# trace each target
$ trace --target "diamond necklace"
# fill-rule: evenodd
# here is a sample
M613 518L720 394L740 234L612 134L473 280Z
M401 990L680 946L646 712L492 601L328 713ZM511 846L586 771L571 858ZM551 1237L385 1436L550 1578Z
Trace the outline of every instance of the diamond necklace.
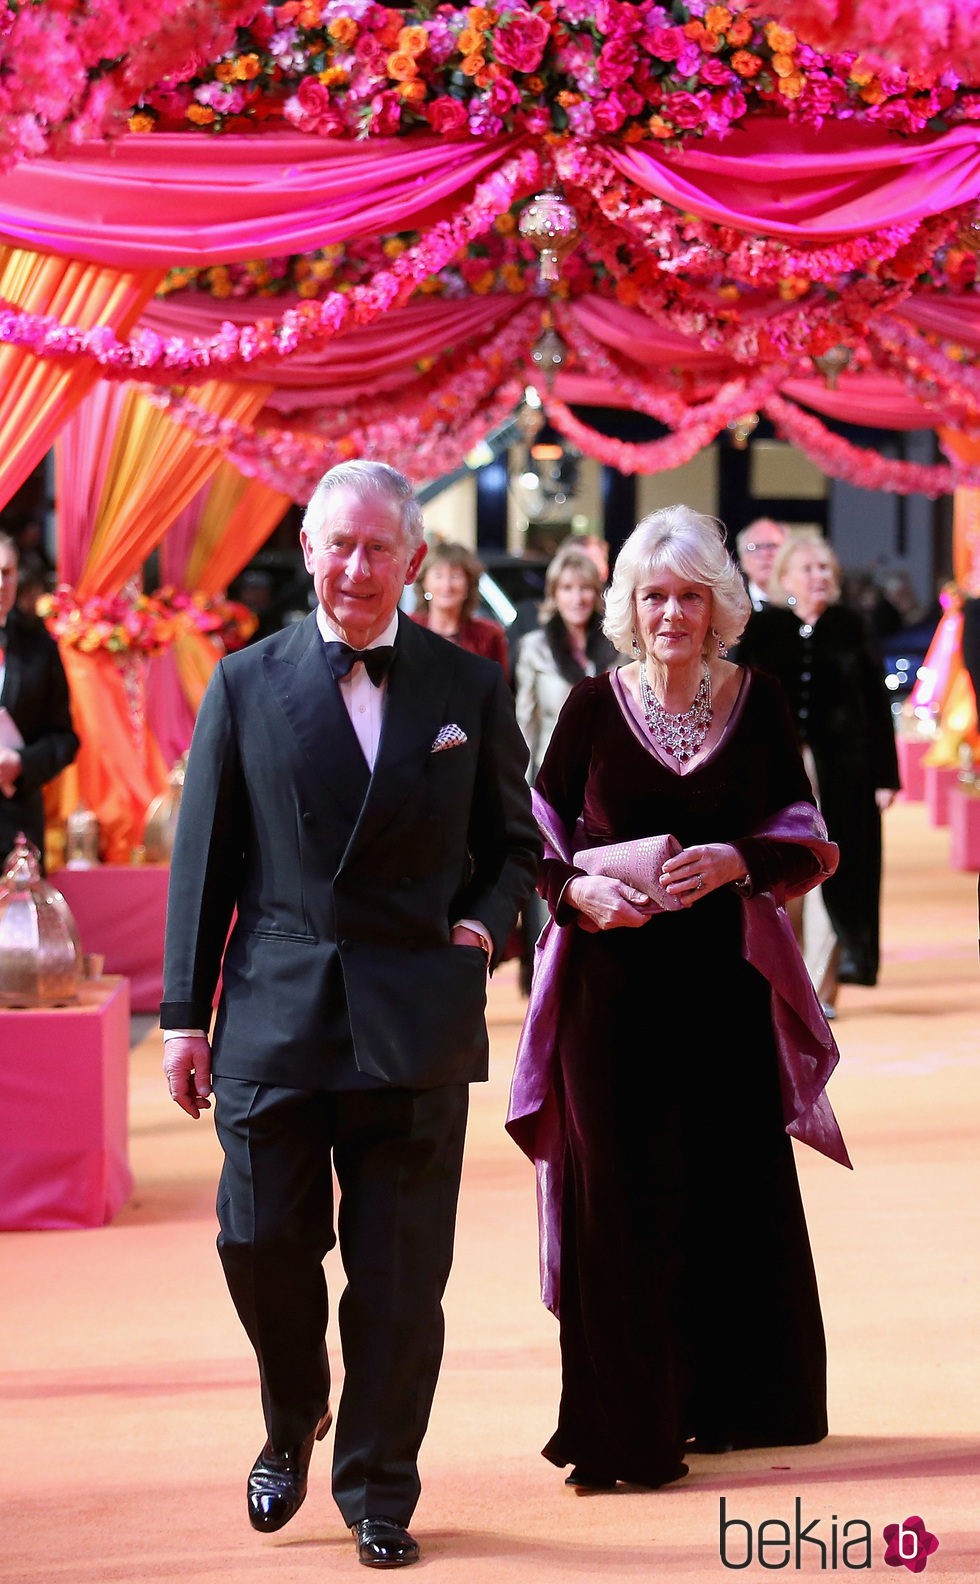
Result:
M645 665L641 664L639 672L640 690L644 716L649 730L666 754L683 763L693 757L702 747L712 720L712 705L710 673L707 664L703 662L701 679L693 701L688 710L678 713L668 712L656 697L647 679Z

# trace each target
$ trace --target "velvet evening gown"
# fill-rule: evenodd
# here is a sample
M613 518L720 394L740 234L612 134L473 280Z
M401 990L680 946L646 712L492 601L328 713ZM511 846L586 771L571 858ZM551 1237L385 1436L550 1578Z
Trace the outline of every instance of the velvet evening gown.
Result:
M543 1454L558 1466L574 1463L613 1478L656 1487L681 1474L685 1442L738 1447L810 1443L826 1435L825 1345L812 1259L790 1140L783 1127L768 983L742 956L739 896L727 886L680 912L656 914L644 927L589 933L575 926L578 915L558 899L572 870L556 860L544 864L542 887L559 922L575 932L565 979L558 1045L558 1088L567 1131L560 1281L562 1388L558 1425ZM754 890L814 873L810 852L749 834L768 816L794 802L813 801L784 700L771 679L747 673L724 735L700 764L681 775L652 752L619 684L607 675L579 684L560 717L536 785L571 831L582 818L587 846L671 832L684 844L736 842L746 859Z

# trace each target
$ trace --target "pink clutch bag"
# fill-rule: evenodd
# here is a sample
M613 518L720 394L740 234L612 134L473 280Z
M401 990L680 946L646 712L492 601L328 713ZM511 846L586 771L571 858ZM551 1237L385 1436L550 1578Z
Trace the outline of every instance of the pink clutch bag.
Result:
M649 897L661 910L674 911L681 907L681 901L665 892L660 881L661 866L666 859L682 851L681 843L670 833L582 850L573 853L572 864L588 873L619 879Z

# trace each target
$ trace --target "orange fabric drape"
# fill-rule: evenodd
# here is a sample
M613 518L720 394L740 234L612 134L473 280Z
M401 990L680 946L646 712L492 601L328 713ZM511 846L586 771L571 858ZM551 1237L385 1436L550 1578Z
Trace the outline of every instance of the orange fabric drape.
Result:
M176 423L135 385L129 392L120 415L87 560L78 584L79 596L114 594L140 568L180 511L191 502L223 460L218 449L200 442L191 431ZM263 405L272 387L213 381L195 389L195 404L219 417L247 425Z
M123 337L130 332L163 275L163 270L124 271L0 244L0 300L12 308L49 316L87 329L104 324ZM60 428L100 374L98 365L79 358L62 365L56 359L40 358L25 349L0 345L0 505L5 505L51 447Z
M94 531L77 589L80 597L114 595L138 572L177 514L192 500L221 462L221 454L178 425L134 385L122 405L101 494ZM62 811L80 798L98 815L105 858L111 862L128 862L141 840L147 805L166 785L168 767L145 717L145 661L137 656L121 661L101 650L88 654L63 643L62 649L81 746L76 762L57 794ZM211 382L194 393L198 404L219 416L247 424L265 401L268 387L239 387L226 382Z
M199 590L210 597L223 592L262 545L290 505L290 497L273 489L260 480L245 478L229 461L223 461L216 471L203 514L197 539L187 565L186 585L189 590Z
M962 744L968 744L974 761L980 754L976 703L971 682L962 662L962 651L957 638L946 679L941 680L941 704L937 735L924 760L927 766L955 767L959 764ZM954 491L953 536L953 566L955 583L962 593L980 597L980 489L960 488ZM939 432L945 449L962 461L974 465L980 462L980 441L943 428ZM945 624L963 625L960 609L950 609L944 613L928 656L942 650L942 629Z

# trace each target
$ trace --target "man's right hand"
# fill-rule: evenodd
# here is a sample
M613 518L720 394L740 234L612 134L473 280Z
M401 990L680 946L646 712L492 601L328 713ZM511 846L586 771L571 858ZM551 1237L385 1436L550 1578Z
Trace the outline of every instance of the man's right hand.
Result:
M172 1099L193 1118L197 1119L203 1110L211 1109L211 1051L208 1039L201 1035L179 1035L165 1040L163 1065Z

